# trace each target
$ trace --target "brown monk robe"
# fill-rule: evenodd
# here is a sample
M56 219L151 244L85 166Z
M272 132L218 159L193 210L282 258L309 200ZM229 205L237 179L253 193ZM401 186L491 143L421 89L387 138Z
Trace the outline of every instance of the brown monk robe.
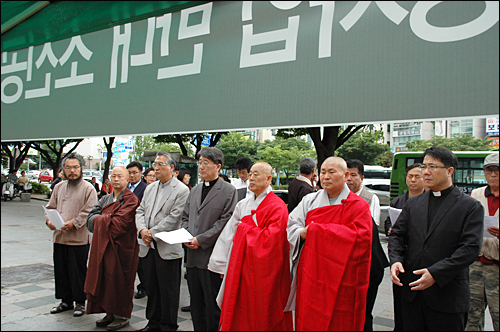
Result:
M104 312L130 318L133 307L134 284L139 258L139 250L135 220L135 212L140 203L137 197L129 189L125 189L113 203L113 194L105 195L89 214L89 219L93 218L93 237L89 260L85 289L88 301L87 308L87 314ZM102 213L99 212L101 206L102 204Z

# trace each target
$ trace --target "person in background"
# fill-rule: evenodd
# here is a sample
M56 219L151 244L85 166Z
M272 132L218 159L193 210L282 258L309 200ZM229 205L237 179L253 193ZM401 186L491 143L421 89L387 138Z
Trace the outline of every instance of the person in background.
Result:
M94 177L92 177L91 182L92 185L95 189L97 194L101 193L100 192L99 184L96 182L96 178Z
M86 227L87 216L97 202L97 194L94 187L82 177L83 160L78 155L71 153L65 157L62 163L67 181L61 182L55 187L46 208L55 209L59 212L65 223L61 230L56 230L46 215L46 224L53 232L54 249L53 254L56 298L61 299L61 303L50 310L51 314L56 314L74 308L74 317L84 316L86 296L84 290L87 268L87 262L91 239L91 235ZM74 300L77 307L72 306Z
M220 179L221 178L226 182L231 183L231 181L228 177L227 175L223 174L219 174Z
M19 186L21 190L24 190L24 185L26 185L29 181L29 180L26 176L26 172L24 171L21 172L21 177L19 177L18 182Z
M185 169L180 169L180 170L177 176L178 180L180 181L189 187L189 189L192 189L191 185L190 187L189 185L191 177L191 174L189 170Z
M102 198L103 197L106 195L111 194L113 191L113 187L111 184L109 179L107 177L104 181L103 185L102 185L100 197Z
M248 188L248 173L250 170L253 163L252 162L250 158L246 157L241 157L236 160L234 165L237 170L238 174L238 179L232 183L233 185L236 189L243 188Z
M392 200L390 204L392 208L402 209L409 198L419 195L424 193L424 182L422 174L420 170L421 163L414 163L406 168L406 183L408 187L408 191ZM401 290L402 288L393 283L393 295L394 317L394 331L403 331L402 303L401 302ZM388 237L391 233L392 227L390 216L388 216L385 222L385 232Z
M117 330L127 326L133 309L134 283L139 257L139 247L136 237L135 212L140 203L138 198L127 188L129 173L125 167L120 166L114 168L111 175L112 185L115 190L113 194L109 194L100 199L87 216L86 227L94 236L89 258L85 289L88 298L87 307L87 314L100 313L106 313L105 317L96 321L96 327L105 327L109 330Z
M483 167L486 180L488 184L487 186L473 190L471 196L480 202L484 208L484 216L496 217L496 227L489 227L485 230L495 237L493 238L483 237L483 244L479 255L469 268L471 295L471 305L469 311L466 331L480 331L484 330L484 312L488 305L495 332L499 330L499 229L498 225L499 211L499 154L494 152L485 158Z
M458 158L449 150L442 147L431 147L422 154L423 161L420 168L426 185L430 190L408 200L393 227L389 238L388 249L391 265L391 281L402 288L402 306L404 330L425 331L451 330L460 331L465 329L470 302L469 267L479 255L483 239L483 228L484 210L480 202L462 192L452 181L454 172L458 165Z
M156 176L154 170L154 168L150 167L144 171L143 177L143 181L148 185L156 181Z
M60 168L58 174L58 175L53 181L50 188L51 188L52 192L53 191L55 187L59 182L64 180L64 173L62 168Z
M136 161L133 161L126 166L129 173L129 178L128 189L132 191L136 195L141 203L147 184L142 181L142 171L143 167L141 163ZM138 299L145 297L147 295L146 291L144 270L143 265L144 263L142 258L140 258L138 267L137 272L139 279L139 283L137 286L137 291L134 297Z
M380 206L378 197L364 188L362 185L364 169L364 164L359 160L355 159L347 160L347 165L349 173L347 180L347 184L350 189L366 201L370 206L370 211L374 221L372 229L372 247L370 271L370 279L366 303L366 311L364 331L373 331L373 317L372 312L377 296L379 286L383 279L384 273L384 269L389 266L389 262L380 243L378 232L378 224L375 220L374 214L378 213L378 220L380 217Z
M314 159L306 157L300 161L300 174L295 179L291 181L288 190L288 210L290 214L296 206L297 206L304 196L315 191L314 187L313 180L315 176L316 161Z
M17 175L17 171L15 170L11 170L8 175L6 180L14 184L14 187L18 190L19 190L18 179Z

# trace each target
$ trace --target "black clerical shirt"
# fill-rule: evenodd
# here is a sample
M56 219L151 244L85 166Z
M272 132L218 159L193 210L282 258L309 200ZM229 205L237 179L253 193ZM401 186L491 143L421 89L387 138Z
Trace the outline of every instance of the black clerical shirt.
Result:
M447 196L452 190L453 190L454 186L453 184L452 186L446 189L439 192L435 192L431 190L431 192L429 198L429 205L427 223L427 231L429 230L432 223L440 207ZM436 197L435 193L441 193L441 195Z
M215 180L208 182L203 182L202 193L201 203L203 203L204 199L205 199L209 192L218 180L219 179L218 176ZM208 183L208 186L207 184Z

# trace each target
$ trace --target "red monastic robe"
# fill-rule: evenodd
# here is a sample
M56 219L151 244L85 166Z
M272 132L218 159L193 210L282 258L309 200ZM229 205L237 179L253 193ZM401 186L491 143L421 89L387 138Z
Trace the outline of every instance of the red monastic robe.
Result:
M287 302L290 286L289 247L286 230L288 219L287 207L279 197L270 191L256 210L252 210L252 215L243 217L234 236L232 250L225 282L225 287L219 329L224 330L243 330L252 331L265 330L272 331L293 329L292 312L283 312ZM252 217L256 213L257 226Z
M361 331L364 327L367 291L369 285L372 239L372 221L369 205L361 198L350 191L348 198L340 205L333 205L321 207L309 211L306 218L307 236L300 255L297 273L297 289L295 317L296 321L295 327L296 331L305 330Z
M104 207L101 215L94 217L93 239L90 254L84 291L87 293L87 314L96 313L110 313L125 317L131 317L133 306L134 285L139 259L139 250L135 220L135 212L140 203L137 197L129 189L125 189L122 198L118 201L109 204ZM125 203L120 207L122 199Z

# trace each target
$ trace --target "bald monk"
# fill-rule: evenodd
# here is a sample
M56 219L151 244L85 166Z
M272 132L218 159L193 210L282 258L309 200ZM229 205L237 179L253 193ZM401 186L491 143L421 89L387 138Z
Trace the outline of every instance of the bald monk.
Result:
M217 298L221 311L219 330L293 330L292 312L284 312L290 286L289 248L286 230L288 218L288 211L284 202L271 191L272 167L267 163L259 162L252 166L249 175L249 189L252 193L236 205L233 215L226 225L215 245L209 264L208 269L224 277L223 284Z
M129 173L125 167L114 167L111 176L112 193L102 197L88 215L87 222L88 231L93 232L93 240L89 259L85 289L88 299L87 314L98 313L106 313L105 317L96 321L96 327L106 327L110 330L117 330L129 324L128 318L130 318L133 307L134 284L139 258L139 249L136 237L137 233L135 219L136 208L141 204L136 195L127 188Z
M362 198L350 191L346 183L349 174L346 163L342 158L328 157L321 166L320 178L323 189L305 196L296 208L290 213L287 232L290 245L290 254L293 259L293 284L286 310L295 310L295 331L307 330L360 331L364 328L367 289L369 285L372 240L372 221L370 207Z

